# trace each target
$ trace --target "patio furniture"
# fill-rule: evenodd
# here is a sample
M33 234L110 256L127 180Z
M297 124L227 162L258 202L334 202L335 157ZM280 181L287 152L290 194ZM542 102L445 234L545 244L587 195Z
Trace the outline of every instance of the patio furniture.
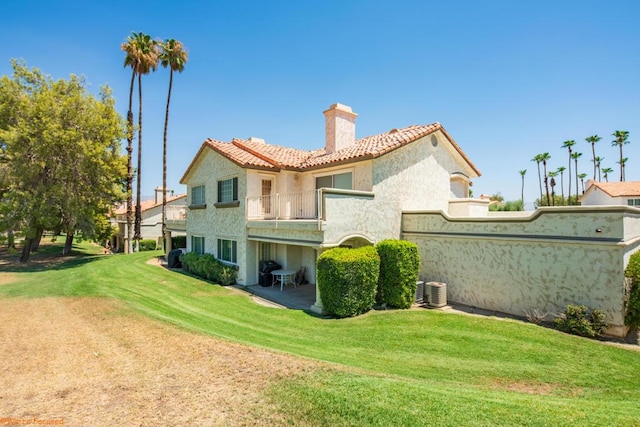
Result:
M280 270L275 270L271 272L275 279L273 283L274 284L280 283L281 291L282 291L285 284L293 284L295 288L296 284L294 278L296 274L296 270L282 269L278 269Z

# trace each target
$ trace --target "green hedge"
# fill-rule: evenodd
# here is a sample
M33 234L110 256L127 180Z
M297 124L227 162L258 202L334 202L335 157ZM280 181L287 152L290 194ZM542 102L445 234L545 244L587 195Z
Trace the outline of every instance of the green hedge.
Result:
M391 307L400 308L409 308L415 300L416 284L418 277L420 261L417 244L408 241L388 239L381 241L376 245L376 249L380 257L380 271L376 299L379 304L385 303Z
M139 250L142 251L149 251L156 250L157 244L155 240L151 239L144 239L139 241Z
M625 270L625 277L629 278L631 282L629 292L629 299L626 306L625 324L630 327L635 328L640 328L640 251L639 251L631 255L629 262Z
M237 276L237 267L228 265L218 260L211 254L200 254L193 252L180 255L180 261L184 270L210 281L224 285L231 285L235 284Z
M380 259L373 245L355 249L335 248L323 252L317 260L317 284L325 311L338 317L352 317L369 311L374 306L380 266Z

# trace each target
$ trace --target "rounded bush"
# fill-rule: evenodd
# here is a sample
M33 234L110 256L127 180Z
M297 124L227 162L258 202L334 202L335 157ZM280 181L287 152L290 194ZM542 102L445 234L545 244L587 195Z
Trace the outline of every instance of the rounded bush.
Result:
M379 242L375 247L380 257L380 270L377 293L376 299L378 303L385 303L391 307L400 308L409 308L415 299L416 288L416 284L418 277L420 260L417 244L408 241L387 239Z
M625 276L630 281L630 285L628 299L626 306L625 324L633 328L640 328L640 250L631 255L629 262L625 270Z
M374 306L380 265L380 259L373 245L355 249L335 248L323 252L317 260L317 284L325 311L338 317L352 317L369 311Z
M605 315L600 310L594 309L589 313L589 307L582 305L566 305L566 311L554 319L555 326L561 331L580 336L592 338L601 334L606 328Z

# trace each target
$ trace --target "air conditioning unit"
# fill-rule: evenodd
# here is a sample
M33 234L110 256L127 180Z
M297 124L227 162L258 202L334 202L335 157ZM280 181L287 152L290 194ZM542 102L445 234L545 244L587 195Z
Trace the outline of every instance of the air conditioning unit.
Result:
M417 281L416 283L416 287L415 302L420 304L424 302L424 282L422 281Z
M446 284L441 282L429 282L425 284L425 290L424 290L427 301L428 306L436 308L447 306Z

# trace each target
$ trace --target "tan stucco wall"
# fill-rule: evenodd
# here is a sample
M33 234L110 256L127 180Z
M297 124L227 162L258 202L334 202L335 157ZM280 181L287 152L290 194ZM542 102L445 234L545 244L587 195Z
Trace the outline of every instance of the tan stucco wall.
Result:
M581 204L584 206L593 205L626 205L626 198L616 197L612 197L600 189L596 187L591 187L585 194L581 200Z
M553 212L553 207L539 210L528 218L463 219L447 217L441 212L407 212L403 218L403 237L418 244L421 259L420 280L446 282L449 301L522 316L534 309L552 314L562 312L567 304L584 304L604 311L611 326L609 332L617 335L624 333L624 268L630 254L640 249L640 236L637 231L640 216L632 209L614 208L591 211L586 208L567 208L559 212ZM633 224L626 230L623 224ZM595 232L596 228L602 228L602 233Z
M244 219L246 190L246 171L212 150L206 150L200 157L185 183L188 187L187 206L191 200L191 191L194 186L205 185L205 193L206 209L189 209L187 225L187 250L191 250L191 236L200 236L205 237L205 252L217 255L217 239L237 240L237 257L238 263L241 267L238 271L238 283L244 283L246 278L246 272L243 267L247 262L247 253L245 223ZM238 196L240 203L238 207L222 208L217 208L213 205L217 202L217 181L234 177L238 177Z

